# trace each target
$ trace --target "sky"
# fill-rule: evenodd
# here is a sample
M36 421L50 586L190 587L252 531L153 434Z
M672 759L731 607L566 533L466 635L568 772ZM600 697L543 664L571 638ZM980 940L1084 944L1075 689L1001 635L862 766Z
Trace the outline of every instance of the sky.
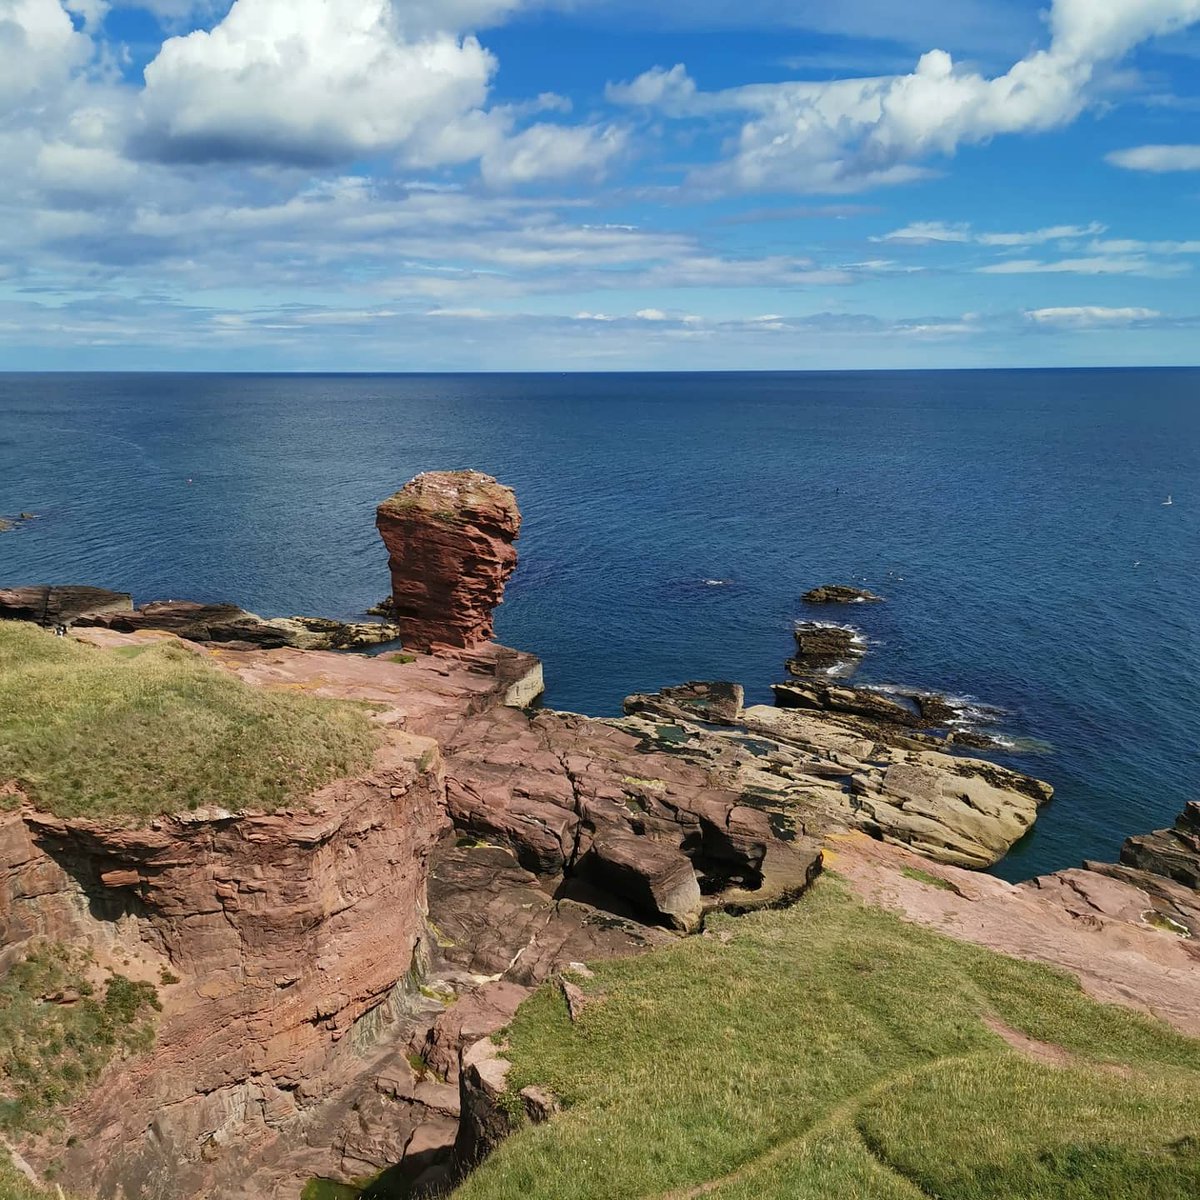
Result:
M1200 0L657 0L0 0L0 370L514 371L826 369L1197 364L1200 348Z

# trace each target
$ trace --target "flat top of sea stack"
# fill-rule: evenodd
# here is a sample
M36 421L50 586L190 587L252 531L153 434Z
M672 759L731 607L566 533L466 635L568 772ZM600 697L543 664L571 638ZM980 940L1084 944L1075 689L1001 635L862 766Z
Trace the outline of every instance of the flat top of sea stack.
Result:
M437 516L460 516L477 522L490 521L504 526L515 525L519 527L520 515L514 491L501 484L494 478L477 470L427 472L417 476L398 492L381 503L379 509L381 514L403 517L419 513Z

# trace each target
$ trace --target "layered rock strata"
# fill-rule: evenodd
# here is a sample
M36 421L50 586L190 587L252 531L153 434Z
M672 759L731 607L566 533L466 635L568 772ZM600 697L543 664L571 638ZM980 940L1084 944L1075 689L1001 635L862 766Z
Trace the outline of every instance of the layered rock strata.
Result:
M817 671L824 671L854 663L866 654L866 644L861 635L852 627L814 622L801 622L795 626L796 656L786 664L790 673L802 677Z
M331 785L313 797L307 808L271 814L204 812L156 818L140 829L109 821L63 820L25 808L0 821L0 923L6 959L21 955L28 938L85 939L99 952L163 981L164 1008L154 1049L107 1077L103 1088L70 1115L71 1143L61 1153L70 1178L89 1179L100 1196L157 1197L227 1194L212 1184L231 1145L271 1139L330 1091L392 1009L426 934L426 879L430 854L447 825L437 744L393 731L368 778Z
M845 716L827 711L751 706L725 728L698 721L696 708L680 704L677 688L628 698L625 710L633 715L621 726L678 757L727 780L726 786L752 799L779 827L797 828L818 837L838 828L859 828L887 841L905 844L934 860L982 870L998 861L1032 827L1040 807L1053 797L1050 785L987 761L948 754L942 742L893 721L887 697L880 697L886 719L865 716L866 710Z
M38 585L11 589L0 589L0 619L10 619L30 622L46 627L71 625L82 617L133 612L133 604L131 595L91 587Z
M513 492L489 476L473 471L423 473L378 507L376 525L387 548L392 579L391 614L407 647L423 651L439 645L469 649L492 639L494 608L502 601L506 583L515 569L517 556L514 544L521 530L521 517Z
M27 621L47 627L63 625L73 629L103 628L125 633L159 632L202 643L220 643L268 649L288 646L306 650L363 649L398 640L399 630L391 624L376 622L349 624L325 618L303 617L265 619L230 604L203 604L187 601L157 601L135 608L128 594L78 586L37 586L0 591L0 618Z

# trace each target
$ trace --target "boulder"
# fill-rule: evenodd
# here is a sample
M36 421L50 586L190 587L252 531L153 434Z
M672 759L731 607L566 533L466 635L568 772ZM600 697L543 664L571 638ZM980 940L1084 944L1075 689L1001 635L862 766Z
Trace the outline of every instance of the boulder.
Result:
M865 644L860 634L852 627L814 622L800 622L795 629L797 656L787 664L790 672L795 675L802 676L814 671L836 667L863 657L865 653Z
M502 600L506 584L517 564L516 543L522 519L513 492L489 476L473 471L423 473L379 506L376 525L387 548L392 579L392 613L405 646L424 651L436 646L471 648L492 639L494 609Z
M596 835L582 864L585 871L607 890L631 903L636 911L648 920L661 922L682 932L694 932L700 927L704 910L703 898L692 862L673 840L640 835L628 826L615 822Z
M874 603L882 602L884 598L864 589L859 589L843 585L826 585L811 590L802 597L804 602L812 604L829 604Z

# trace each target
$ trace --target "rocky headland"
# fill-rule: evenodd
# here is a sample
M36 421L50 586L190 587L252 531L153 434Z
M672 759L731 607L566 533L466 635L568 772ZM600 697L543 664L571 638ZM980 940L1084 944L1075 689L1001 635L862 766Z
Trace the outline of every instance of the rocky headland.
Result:
M639 954L703 932L709 915L794 904L829 861L860 895L962 938L1074 971L1093 995L1146 1009L1186 1031L1200 1032L1196 936L1200 931L1200 810L1193 805L1174 830L1129 840L1120 864L1092 865L1015 887L981 873L1029 832L1051 786L977 756L963 756L936 697L898 698L808 677L775 687L777 706L747 705L740 685L700 681L627 698L624 718L598 719L532 707L544 687L536 658L492 644L492 612L515 565L520 516L512 492L487 476L459 471L421 476L379 507L378 525L390 559L394 626L259 618L235 608L170 602L135 609L128 595L54 586L0 592L0 615L71 632L103 654L171 641L253 688L368 705L381 739L372 768L285 811L169 811L144 821L53 816L28 800L18 779L0 781L0 966L8 967L42 941L80 943L139 978L162 981L155 1046L115 1065L46 1132L24 1138L18 1147L35 1172L57 1162L99 1198L296 1200L308 1178L358 1180L388 1169L421 1192L456 1178L508 1131L514 1103L535 1121L552 1117L557 1102L533 1088L509 1096L505 1060L492 1039L536 986L557 979L569 1006L584 1002L570 990L590 961ZM820 626L796 635L801 658L841 661L847 645ZM370 656L333 652L399 633L405 653Z
M263 618L230 604L204 604L178 600L155 601L135 608L131 595L91 587L43 585L0 590L0 618L28 621L49 628L104 628L124 633L155 632L169 634L185 640L241 647L358 650L393 642L399 637L398 627L384 622L347 623L317 617Z

